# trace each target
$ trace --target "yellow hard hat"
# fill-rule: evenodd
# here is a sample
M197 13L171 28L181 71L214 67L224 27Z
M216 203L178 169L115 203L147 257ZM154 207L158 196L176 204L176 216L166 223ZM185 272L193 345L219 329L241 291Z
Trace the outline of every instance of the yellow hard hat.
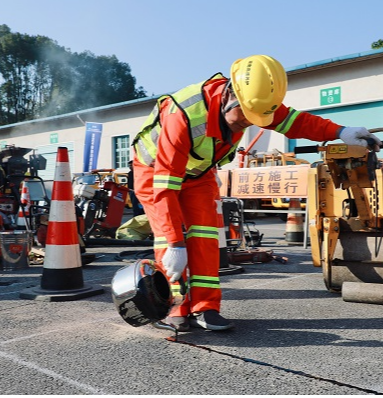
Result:
M239 102L241 108L247 120L255 125L262 127L270 125L273 121L273 114L283 102L287 89L287 75L282 65L272 57L264 55L254 55L249 57L235 61L231 67L231 80L234 92Z

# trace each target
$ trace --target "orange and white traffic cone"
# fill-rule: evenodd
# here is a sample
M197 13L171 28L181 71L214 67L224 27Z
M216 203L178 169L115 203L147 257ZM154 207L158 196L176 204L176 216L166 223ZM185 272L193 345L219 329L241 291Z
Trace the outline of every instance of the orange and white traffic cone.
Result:
M104 289L100 286L96 287L83 285L82 265L79 242L70 169L68 151L66 147L58 147L55 175L53 184L46 241L43 272L41 282L41 288L29 288L21 292L20 298L50 301L68 301L92 296L103 293Z
M28 224L26 221L26 217L29 217L30 212L29 211L31 203L30 199L29 190L26 181L23 181L22 186L20 201L21 204L19 208L16 225L16 229L19 230L29 230Z
M291 243L302 243L304 240L304 236L303 219L302 214L295 212L301 209L300 201L297 199L290 199L289 207L289 211L286 224L285 238L286 242Z

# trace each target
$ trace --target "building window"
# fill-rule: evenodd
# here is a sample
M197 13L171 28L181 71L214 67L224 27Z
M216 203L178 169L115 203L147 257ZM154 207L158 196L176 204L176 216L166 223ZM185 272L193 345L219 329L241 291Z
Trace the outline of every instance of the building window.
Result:
M114 137L114 155L115 163L114 167L115 169L122 168L126 168L128 167L128 163L130 159L130 139L129 135L124 136Z

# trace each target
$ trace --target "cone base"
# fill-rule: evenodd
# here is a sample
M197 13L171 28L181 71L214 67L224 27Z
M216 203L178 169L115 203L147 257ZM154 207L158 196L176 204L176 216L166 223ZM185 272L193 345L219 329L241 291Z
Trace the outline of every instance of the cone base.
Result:
M83 280L82 267L60 269L54 268L55 269L45 268L44 266L41 281L41 288L45 290L49 290L68 291L83 288L84 284Z
M286 232L285 237L286 242L291 243L303 243L304 239L304 232L297 231L295 232Z
M83 285L85 286L79 289L69 290L50 290L44 289L40 287L35 287L27 288L21 291L19 297L23 299L27 299L31 300L53 302L72 301L93 296L104 293L104 288L99 285Z
M229 261L227 253L227 248L225 247L219 249L220 253L220 254L219 275L223 275L238 274L244 272L244 269L240 266L230 264Z
M244 268L242 267L241 266L228 264L229 265L225 268L219 268L219 275L222 276L228 275L237 274L244 272Z

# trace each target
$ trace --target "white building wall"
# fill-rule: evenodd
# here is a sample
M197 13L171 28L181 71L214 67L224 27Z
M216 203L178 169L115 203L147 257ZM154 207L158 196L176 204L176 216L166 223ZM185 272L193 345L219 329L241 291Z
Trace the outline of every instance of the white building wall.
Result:
M71 172L82 172L84 156L83 156L85 137L85 126L82 122L97 122L103 124L103 128L100 151L98 161L98 168L112 168L114 150L112 147L114 137L130 135L131 143L153 106L154 101L150 101L140 104L120 107L116 109L98 111L82 112L78 113L79 117L75 114L58 118L54 117L35 121L0 127L0 144L35 149L52 145L51 140L51 134L58 135L58 141L57 146L65 146L65 143L73 143L74 151L74 161L71 167Z
M379 61L373 60L345 65L331 68L327 67L317 71L305 72L298 74L294 74L289 76L288 92L287 92L284 103L293 107L299 110L310 110L324 108L320 104L320 90L333 87L341 87L341 105L346 105L383 100L383 73L382 62L379 58Z

